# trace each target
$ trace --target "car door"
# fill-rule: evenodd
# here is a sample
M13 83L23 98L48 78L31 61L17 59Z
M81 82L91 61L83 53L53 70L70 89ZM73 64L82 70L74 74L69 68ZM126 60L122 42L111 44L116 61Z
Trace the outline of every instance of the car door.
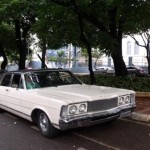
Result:
M1 81L0 86L0 103L1 107L6 108L7 108L7 98L6 97L9 89L11 78L11 74L5 74Z
M14 112L14 110L18 112L22 111L21 110L21 97L23 93L23 86L20 86L22 82L21 74L13 74L12 78L12 82L10 83L10 87L8 88L7 97L7 107L13 110Z

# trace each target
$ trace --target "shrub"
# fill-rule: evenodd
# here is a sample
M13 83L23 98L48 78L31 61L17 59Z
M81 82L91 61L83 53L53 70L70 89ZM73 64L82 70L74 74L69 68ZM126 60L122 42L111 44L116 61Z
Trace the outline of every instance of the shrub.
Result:
M115 87L120 88L129 89L137 91L146 92L150 92L150 77L147 76L147 77L130 76L123 77L109 76L99 75L94 76L96 77L96 85L105 86ZM84 83L89 84L90 84L90 78L87 74L86 76L81 76L79 77Z

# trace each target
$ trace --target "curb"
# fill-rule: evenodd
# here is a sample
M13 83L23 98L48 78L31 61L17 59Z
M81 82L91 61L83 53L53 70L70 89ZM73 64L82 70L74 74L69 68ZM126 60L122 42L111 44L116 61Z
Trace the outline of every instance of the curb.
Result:
M150 98L150 92L140 92L136 91L136 95L134 96L141 98L139 97L146 98Z
M132 112L130 116L131 119L134 120L143 122L150 123L150 115L148 114L140 113L142 112L138 112L134 111L136 112ZM142 92L136 91L136 93L135 97L139 99L141 98L141 101L145 102L150 100L150 92ZM137 105L136 107L138 107Z
M150 115L138 113L136 112L132 112L130 118L134 120L145 122L150 123Z

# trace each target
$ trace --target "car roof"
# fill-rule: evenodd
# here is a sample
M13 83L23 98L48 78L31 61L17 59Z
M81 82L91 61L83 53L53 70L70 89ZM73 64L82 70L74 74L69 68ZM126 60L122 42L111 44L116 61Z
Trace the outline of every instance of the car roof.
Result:
M51 69L28 69L20 70L5 72L8 73L22 73L33 72L46 71L70 71L66 69L57 68L59 69L53 68L49 68Z

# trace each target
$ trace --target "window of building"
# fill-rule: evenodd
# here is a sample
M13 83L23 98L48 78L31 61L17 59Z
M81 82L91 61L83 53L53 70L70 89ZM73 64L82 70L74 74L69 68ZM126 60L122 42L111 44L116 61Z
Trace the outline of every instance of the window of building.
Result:
M131 55L131 42L129 40L127 43L127 55Z
M137 45L136 41L134 44L134 55L139 55L139 45Z
M149 42L149 47L148 56L150 56L150 44Z

